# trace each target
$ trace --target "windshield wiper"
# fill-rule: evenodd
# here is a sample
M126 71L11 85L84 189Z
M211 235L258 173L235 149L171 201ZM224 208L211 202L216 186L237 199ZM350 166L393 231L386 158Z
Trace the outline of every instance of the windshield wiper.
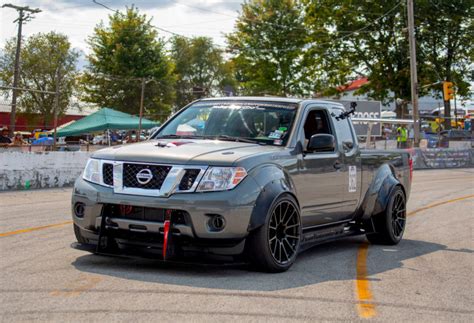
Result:
M225 135L219 135L217 136L213 136L215 137L209 136L212 137L214 139L226 141L231 141L248 143L259 144L259 142L257 141L244 138L231 136Z
M202 138L202 136L186 135L181 135L171 134L167 134L169 135L164 135L153 138L154 139L193 139Z

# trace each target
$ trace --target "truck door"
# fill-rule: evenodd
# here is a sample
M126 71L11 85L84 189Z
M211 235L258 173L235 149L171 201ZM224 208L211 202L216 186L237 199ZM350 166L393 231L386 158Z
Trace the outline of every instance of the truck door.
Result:
M359 203L361 192L361 181L362 177L360 153L355 132L353 127L349 118L342 119L337 118L343 110L340 108L333 108L331 115L332 121L335 127L337 135L337 142L341 156L341 164L340 173L343 177L342 193L342 197L340 201L340 219L350 219L353 215Z
M342 192L345 182L345 176L341 170L343 161L340 151L337 149L331 152L310 152L306 149L311 135L324 133L336 135L327 108L314 108L308 108L303 118L302 129L300 129L299 139L303 143L304 151L299 166L298 173L294 178L301 209L303 226L308 227L317 226L339 221L341 212L340 203L342 197Z

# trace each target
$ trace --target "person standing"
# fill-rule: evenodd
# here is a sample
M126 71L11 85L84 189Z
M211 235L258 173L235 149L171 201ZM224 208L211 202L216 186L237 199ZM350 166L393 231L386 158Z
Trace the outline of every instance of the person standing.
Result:
M397 148L402 149L408 148L407 147L407 145L408 133L405 125L402 125L397 128Z

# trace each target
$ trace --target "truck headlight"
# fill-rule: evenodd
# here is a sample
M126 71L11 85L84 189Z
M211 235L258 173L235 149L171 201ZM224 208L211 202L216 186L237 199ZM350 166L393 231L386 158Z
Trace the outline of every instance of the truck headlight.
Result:
M233 189L235 187L248 175L245 169L241 167L210 167L206 172L202 178L198 186L196 191L198 192L221 191Z
M102 169L100 160L89 158L87 162L86 166L83 173L83 178L84 180L98 184L101 184L102 174Z

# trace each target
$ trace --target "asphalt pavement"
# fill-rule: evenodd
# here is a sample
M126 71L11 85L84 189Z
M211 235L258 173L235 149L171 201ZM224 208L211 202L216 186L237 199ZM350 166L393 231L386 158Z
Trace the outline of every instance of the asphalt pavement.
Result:
M474 322L473 263L474 169L416 171L408 208L409 215L404 239L398 246L383 246L369 245L364 237L349 238L319 246L302 253L289 271L281 274L267 274L250 271L244 266L188 266L157 263L151 260L118 258L95 255L69 247L75 240L70 219L71 188L0 193L0 317L2 322L33 321L89 322L102 321L157 321L161 322L202 321L341 321L353 320L451 322Z

